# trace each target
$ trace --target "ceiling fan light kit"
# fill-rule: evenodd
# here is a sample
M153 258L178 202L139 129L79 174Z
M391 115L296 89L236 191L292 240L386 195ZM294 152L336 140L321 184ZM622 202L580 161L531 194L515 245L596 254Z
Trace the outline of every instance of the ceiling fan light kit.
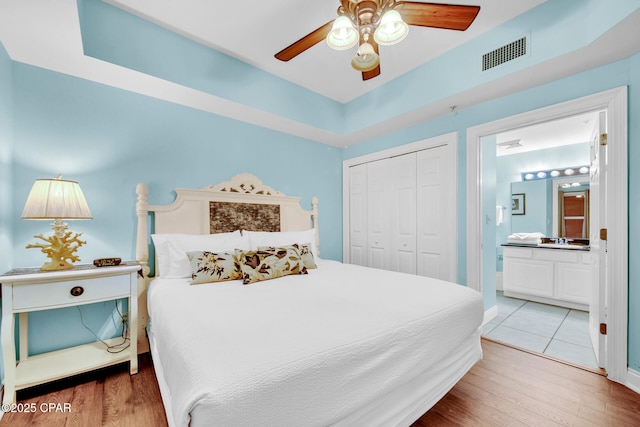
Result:
M357 45L359 40L359 35L350 19L345 16L341 16L334 21L334 22L331 30L327 36L326 41L330 48L340 51L349 49Z
M382 17L379 24L374 33L374 40L380 45L393 45L403 40L407 36L409 29L407 24L403 21L399 12L395 10L388 10Z
M352 67L361 72L364 81L380 75L380 60L377 45L392 45L401 41L407 36L409 25L464 31L469 27L479 12L480 6L473 6L388 0L341 0L337 12L338 18L323 25L276 54L276 58L282 61L288 61L325 39L328 45L334 50L347 50L359 44L359 49L352 61Z
M358 71L365 72L370 71L374 69L379 66L380 60L379 55L375 51L372 45L366 41L362 44L361 44L356 54L353 58L351 63L353 68Z

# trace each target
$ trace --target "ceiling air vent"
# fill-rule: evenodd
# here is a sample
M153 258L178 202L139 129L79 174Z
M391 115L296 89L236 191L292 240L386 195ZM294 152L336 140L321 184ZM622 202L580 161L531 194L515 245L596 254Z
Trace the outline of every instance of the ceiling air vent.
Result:
M485 71L526 54L526 37L522 37L522 38L494 50L483 55L482 60L482 70Z

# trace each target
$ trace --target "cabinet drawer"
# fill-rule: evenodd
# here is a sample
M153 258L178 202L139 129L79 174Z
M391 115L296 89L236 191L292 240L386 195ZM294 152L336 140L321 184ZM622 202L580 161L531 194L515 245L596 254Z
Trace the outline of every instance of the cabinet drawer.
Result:
M13 287L13 302L14 310L19 311L29 309L48 308L54 308L67 305L85 304L95 301L113 299L130 295L130 275L123 275L44 283L23 284ZM81 287L82 293L76 296L72 295L71 290L77 287Z

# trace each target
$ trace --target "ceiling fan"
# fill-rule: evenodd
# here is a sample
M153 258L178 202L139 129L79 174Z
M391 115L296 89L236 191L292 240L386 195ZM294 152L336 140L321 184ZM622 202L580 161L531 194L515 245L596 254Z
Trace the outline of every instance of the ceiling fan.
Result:
M471 24L480 10L479 6L456 5L389 0L341 0L337 12L339 17L323 25L276 54L276 58L282 61L288 61L325 39L329 46L336 50L345 50L360 45L352 61L352 67L361 72L364 81L380 75L380 65L378 45L391 45L399 42L406 37L409 25L465 31Z

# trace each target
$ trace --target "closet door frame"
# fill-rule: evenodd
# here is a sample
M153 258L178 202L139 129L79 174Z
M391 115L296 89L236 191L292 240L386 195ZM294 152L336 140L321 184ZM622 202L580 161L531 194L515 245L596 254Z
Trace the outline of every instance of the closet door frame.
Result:
M437 136L392 148L349 159L343 161L343 262L350 263L350 208L349 210L350 191L349 168L357 165L387 158L406 154L445 145L450 145L449 153L452 158L450 164L453 164L452 178L453 180L452 187L456 190L450 206L453 210L456 221L456 226L452 229L451 241L453 242L452 253L452 269L454 277L453 281L457 281L458 271L458 191L458 132L454 132Z

